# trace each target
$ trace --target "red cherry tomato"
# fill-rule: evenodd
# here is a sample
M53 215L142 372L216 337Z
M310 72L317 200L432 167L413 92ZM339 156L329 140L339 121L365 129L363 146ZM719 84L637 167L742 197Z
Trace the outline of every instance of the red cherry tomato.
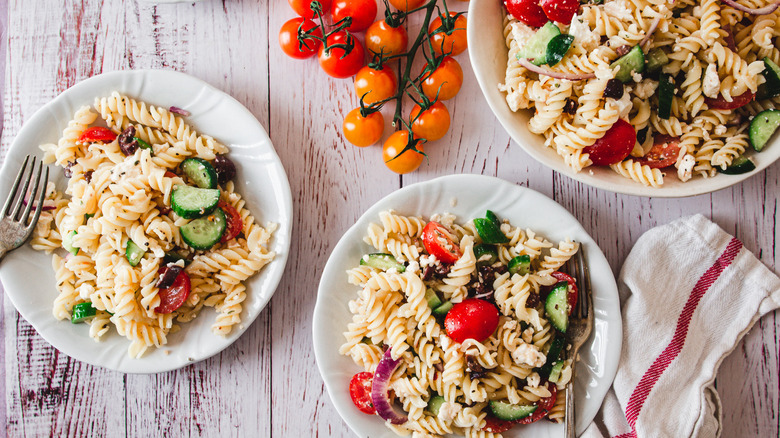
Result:
M511 429L515 423L514 421L502 420L495 417L491 415L487 415L485 419L486 424L481 430L491 433L502 433L507 431Z
M578 289L575 280L569 275L559 271L556 271L551 274L551 276L559 281L563 281L568 282L568 292L567 299L569 307L569 314L571 314L577 303L578 299Z
M234 207L223 200L219 200L218 207L222 209L226 217L226 228L219 242L224 243L236 237L241 233L243 226L243 222L241 217L237 210Z
M537 409L530 415L524 418L515 421L516 424L522 424L524 425L531 424L545 417L550 412L539 407Z
M635 161L653 168L661 169L671 166L676 163L680 150L679 141L679 137L674 137L667 135L656 135L654 138L654 145L644 157L638 158Z
M336 44L347 44L350 40L353 44L352 49L348 52L343 48L337 47L325 50L324 46L319 48L318 57L319 62L323 70L329 75L336 78L347 78L353 76L361 69L364 64L364 49L361 43L353 35L347 35L344 31L340 31L331 35L327 39L328 46Z
M302 17L296 17L284 23L281 28L279 34L279 43L284 53L293 58L298 59L305 59L314 55L318 50L321 44L320 40L312 39L308 39L304 41L305 45L301 45L297 37L299 29L305 31L317 27L313 21ZM318 27L314 34L321 36L321 31Z
M179 175L177 175L173 172L169 171L165 171L164 176L167 177L171 178L175 178Z
M443 263L448 264L454 263L462 256L458 245L454 243L445 227L436 222L431 221L424 227L422 235L424 245L427 252L435 257Z
M579 0L541 0L540 5L547 17L553 21L569 25L572 18L579 8L580 3Z
M507 12L519 20L532 27L540 27L547 23L548 19L544 11L537 0L505 0L504 3Z
M288 2L294 11L299 15L306 18L310 19L314 18L315 14L311 7L313 0L288 0ZM318 0L321 6L321 9L323 13L327 12L330 8L331 4L331 0Z
M457 342L461 343L468 339L474 339L481 343L492 335L499 323L499 313L496 306L484 300L475 298L471 298L455 304L447 314L445 320L445 326L448 336Z
M724 109L729 110L739 108L751 102L754 98L754 94L750 91L747 91L742 94L738 96L732 97L732 102L728 102L721 96L715 99L709 98L705 98L705 101L709 109Z
M373 378L373 374L369 372L362 372L354 375L351 380L349 386L350 395L355 406L362 412L371 415L377 414L373 405L371 397L371 393Z
M92 127L85 130L81 135L78 140L81 143L86 143L101 142L103 143L115 141L117 134L107 128L101 127Z
M636 142L636 133L632 125L622 119L618 119L618 121L607 131L603 137L599 139L592 145L584 148L583 152L588 154L594 165L608 165L617 163L628 157Z
M352 17L352 24L346 28L351 32L357 32L365 30L373 23L377 13L377 7L376 0L335 0L332 5L331 10L334 23L339 21L347 17Z
M548 381L546 386L551 394L551 396L540 399L537 403L538 407L537 410L543 410L548 411L552 410L555 405L557 398L558 391L556 384Z
M191 284L188 275L182 270L177 276L171 286L159 290L158 295L160 298L160 304L155 308L155 312L161 314L167 314L176 310L184 304L190 293L191 289ZM158 270L158 274L163 274L167 267L163 266Z

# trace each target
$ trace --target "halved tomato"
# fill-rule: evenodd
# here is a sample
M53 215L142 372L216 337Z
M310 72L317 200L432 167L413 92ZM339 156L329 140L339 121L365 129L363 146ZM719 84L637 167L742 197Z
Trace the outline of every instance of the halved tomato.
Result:
M680 138L667 135L656 135L654 138L654 145L644 157L638 158L635 161L653 168L661 169L674 165L680 152L679 142Z
M422 235L424 245L428 253L435 256L441 262L447 264L455 263L461 256L460 248L452 241L446 228L437 222L431 221L424 227Z
M569 307L569 314L571 314L577 303L578 299L578 290L575 279L565 273L559 271L555 271L550 275L554 278L560 281L564 281L568 283L568 296L567 296Z

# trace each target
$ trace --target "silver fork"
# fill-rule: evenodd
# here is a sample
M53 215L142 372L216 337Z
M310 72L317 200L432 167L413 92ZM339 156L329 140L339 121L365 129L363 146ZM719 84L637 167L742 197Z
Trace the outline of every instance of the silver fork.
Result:
M34 202L32 202L41 184L41 175L44 167L42 161L36 170L36 158L33 157L28 176L25 178L22 190L18 191L20 183L24 176L30 158L29 154L25 159L3 207L0 219L0 260L8 252L22 245L30 236L39 218L43 204L49 172L48 167L46 167L34 214L30 221L30 215ZM27 195L30 183L33 179L35 173L35 179L33 187L30 193L29 199L25 199ZM22 205L26 206L22 212Z
M572 376L566 388L565 423L565 438L572 438L576 437L575 425L574 378L578 351L590 336L593 324L593 310L591 284L583 246L581 245L573 260L570 259L568 272L575 278L578 288L578 300L569 320L566 336L571 345L568 356L572 361Z

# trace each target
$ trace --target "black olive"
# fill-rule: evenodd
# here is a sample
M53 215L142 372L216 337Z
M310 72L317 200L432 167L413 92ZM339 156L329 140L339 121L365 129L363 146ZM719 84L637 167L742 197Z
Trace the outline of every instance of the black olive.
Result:
M179 274L183 269L182 267L170 263L161 269L162 271L158 279L156 286L157 288L162 289L170 287L172 285Z
M84 173L84 176L87 183L90 183L92 178L93 172L94 171L90 170Z
M67 178L71 178L72 176L72 166L76 163L72 161L68 161L63 171L64 175Z
M139 147L139 143L135 138L136 131L134 126L130 125L118 136L118 143L121 150L126 156L130 156L134 154Z
M568 114L573 115L575 116L578 105L576 101L572 99L568 98L567 97L563 111Z
M615 78L608 80L603 95L606 98L620 99L623 95L624 91L623 87L623 83L619 80Z
M233 179L236 175L236 168L233 162L228 158L224 155L217 155L213 162L213 166L217 174L219 184L224 184L229 181Z
M628 45L624 45L619 47L616 49L616 54L620 57L621 57L627 54L632 48L632 47Z
M637 132L637 142L641 144L645 142L648 130L647 126Z

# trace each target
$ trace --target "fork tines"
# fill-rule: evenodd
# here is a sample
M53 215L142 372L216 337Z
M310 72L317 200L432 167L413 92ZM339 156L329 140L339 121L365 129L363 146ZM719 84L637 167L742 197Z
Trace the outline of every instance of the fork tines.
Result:
M24 161L9 194L2 211L2 215L22 224L27 226L30 213L34 204L36 205L34 217L29 223L30 227L34 226L40 215L43 205L49 173L48 167L44 166L43 162L38 162L34 156L31 163L29 154ZM23 187L19 196L19 186L30 163L29 172L23 183ZM27 199L28 191L30 187L30 183L33 179L35 174L33 187L29 192L29 199ZM43 172L43 184L41 184L41 176ZM23 204L25 208L23 212L21 211ZM34 198L37 202L33 202Z
M575 254L573 258L568 261L567 266L569 273L576 281L578 292L578 297L576 307L572 312L573 315L584 318L588 318L590 296L589 292L591 287L588 269L584 253L584 249L580 243L579 251Z

